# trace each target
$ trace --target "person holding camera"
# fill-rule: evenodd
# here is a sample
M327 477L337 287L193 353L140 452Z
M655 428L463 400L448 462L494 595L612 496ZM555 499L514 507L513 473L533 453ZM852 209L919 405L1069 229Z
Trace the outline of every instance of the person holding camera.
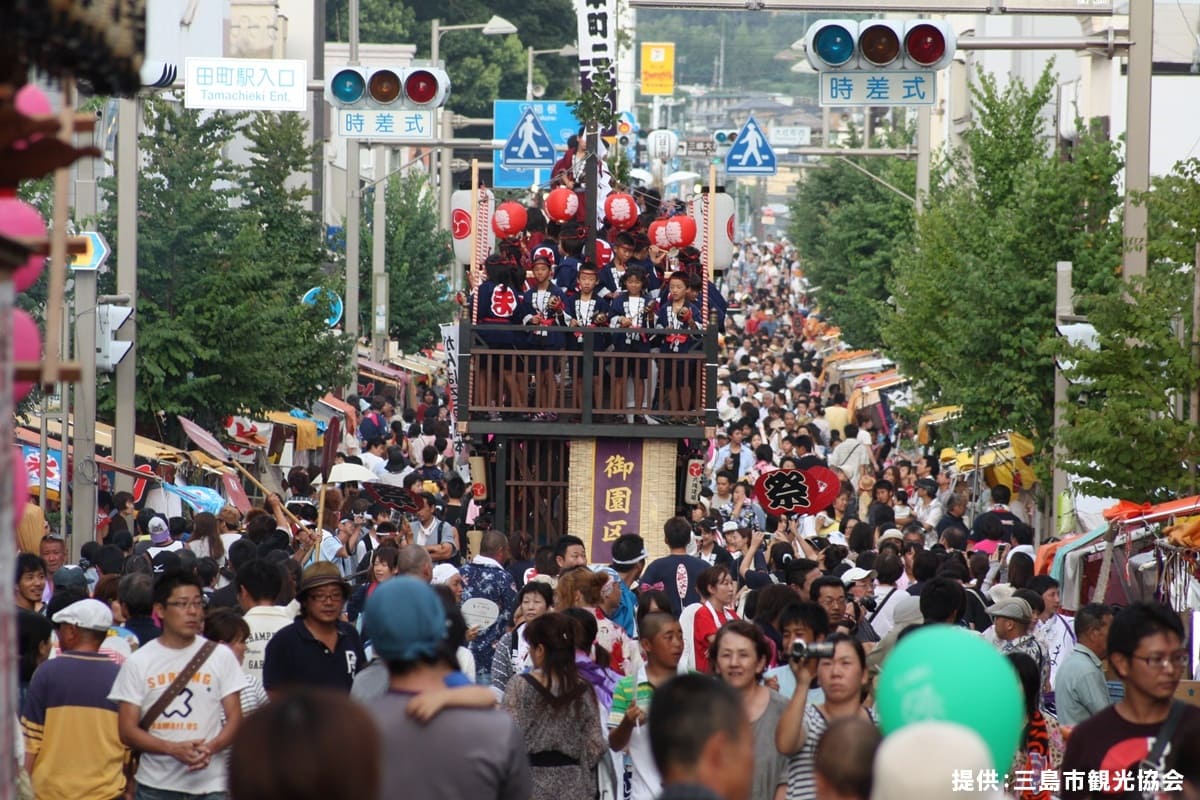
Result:
M788 758L787 775L787 800L813 800L817 797L814 773L814 761L817 745L830 723L837 719L857 717L878 724L874 710L862 704L867 694L870 675L866 665L866 654L861 643L843 633L835 633L821 643L809 645L801 640L795 641L789 654L789 666L796 679L796 689L783 713L776 730L775 741L777 749ZM819 704L809 704L809 688L815 675L824 695L824 701Z

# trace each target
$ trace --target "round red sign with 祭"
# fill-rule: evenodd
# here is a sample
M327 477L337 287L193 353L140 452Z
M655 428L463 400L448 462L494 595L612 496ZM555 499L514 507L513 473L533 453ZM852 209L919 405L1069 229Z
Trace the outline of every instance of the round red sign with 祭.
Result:
M774 516L790 514L815 514L831 505L840 491L840 481L836 473L826 467L816 466L804 470L794 469L779 469L761 475L755 485L755 494L765 511Z
M597 238L596 243L596 248L598 267L602 267L613 259L613 250L610 244L605 240Z
M459 240L467 238L470 234L471 228L471 218L469 213L464 209L454 209L452 215L452 232L454 239Z

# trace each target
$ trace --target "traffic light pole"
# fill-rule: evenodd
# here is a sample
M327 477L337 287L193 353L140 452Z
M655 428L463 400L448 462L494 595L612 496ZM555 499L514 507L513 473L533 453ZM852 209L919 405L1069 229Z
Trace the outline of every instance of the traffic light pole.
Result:
M73 563L77 562L82 544L95 538L97 503L97 472L95 464L96 380L96 318L98 270L75 270L73 274L76 348L76 359L80 366L80 378L76 386L71 479L71 500L72 520L69 550ZM85 158L77 162L75 217L78 225L96 214L95 175L94 161ZM80 134L83 146L92 145L94 131ZM60 473L60 484L65 486L68 473L66 458ZM67 440L65 423L61 436L65 447Z
M137 289L138 195L138 139L142 102L140 98L119 100L117 152L118 214L117 247L117 291L130 297L136 305ZM125 466L134 467L136 369L137 355L136 335L137 323L136 312L124 329L126 338L131 344L128 354L117 366L115 372L116 403L112 449L113 460ZM114 489L132 491L133 478L117 472L114 479ZM94 345L89 358L95 359Z
M349 393L357 393L359 316L360 232L360 209L361 199L360 176L360 146L358 140L347 139L346 174L346 190L345 247L346 265L344 311L345 332L352 342L349 364L350 374ZM359 65L359 0L349 0L349 64Z
M389 287L385 261L386 249L386 205L388 149L381 145L375 145L373 149L374 161L373 179L372 260L372 325L371 330L372 358L381 363L386 362L388 352L390 311L389 302Z

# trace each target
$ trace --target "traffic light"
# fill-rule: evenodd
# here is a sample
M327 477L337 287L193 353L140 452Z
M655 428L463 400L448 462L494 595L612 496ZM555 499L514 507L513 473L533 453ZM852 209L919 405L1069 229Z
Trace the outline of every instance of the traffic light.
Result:
M939 70L951 64L956 47L956 39L953 29L945 23L926 20L868 20L860 21L833 19L819 21L810 26L805 39L808 62L819 72L861 70Z
M326 83L325 98L333 107L342 109L399 108L433 108L443 106L449 97L451 85L449 77L445 70L432 67L411 67L405 68L354 66L345 66L336 70Z
M622 118L617 121L616 129L618 145L623 149L630 147L633 140L633 124L626 119Z
M99 303L96 307L96 369L102 372L112 372L129 351L133 342L116 340L116 335L119 329L133 313L133 307Z
M712 138L717 147L731 147L736 141L739 131L736 127L729 129L718 129L713 132Z

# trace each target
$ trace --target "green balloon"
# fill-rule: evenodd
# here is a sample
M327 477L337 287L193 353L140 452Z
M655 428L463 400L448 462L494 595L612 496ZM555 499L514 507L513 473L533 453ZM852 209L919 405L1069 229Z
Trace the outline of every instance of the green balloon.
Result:
M911 723L930 720L958 723L977 732L991 752L995 767L1002 776L1010 767L1025 724L1025 704L1023 691L1016 670L1005 656L975 633L954 625L931 625L905 636L883 663L877 690L877 708L883 733L889 734Z

